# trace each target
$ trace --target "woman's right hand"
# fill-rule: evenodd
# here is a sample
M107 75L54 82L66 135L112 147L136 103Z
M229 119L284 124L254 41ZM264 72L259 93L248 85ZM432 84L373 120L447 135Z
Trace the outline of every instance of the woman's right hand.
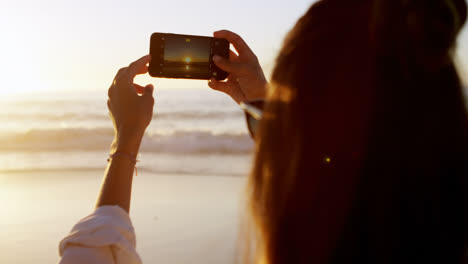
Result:
M223 30L214 32L214 37L223 38L229 41L234 47L238 53L238 55L231 50L229 59L226 59L220 56L215 55L213 59L214 63L221 69L229 73L227 81L218 81L212 77L208 84L211 88L225 93L232 97L237 103L258 99L264 99L266 94L267 85L268 85L262 69L256 56L242 38L237 34L227 30Z
M134 83L135 76L139 74L144 74L148 72L148 68L147 64L150 62L151 56L147 55L132 63L130 65L119 70L111 86L108 91L108 106L111 118L113 122L116 134L114 142L112 146L112 151L114 152L119 150L135 154L138 152L139 146L146 129L152 120L154 101L153 93L154 87L150 84L144 87Z

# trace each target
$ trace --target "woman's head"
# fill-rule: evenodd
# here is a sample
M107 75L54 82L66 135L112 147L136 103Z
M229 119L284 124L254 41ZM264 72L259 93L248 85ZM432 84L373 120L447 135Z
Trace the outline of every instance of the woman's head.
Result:
M266 263L323 263L342 258L372 262L372 255L383 257L387 253L404 256L407 252L393 248L406 234L400 232L414 226L414 222L396 224L414 215L420 220L424 213L404 210L427 210L428 217L433 217L423 227L440 227L443 221L435 216L445 207L437 203L446 202L456 206L453 202L463 198L463 190L450 198L441 198L446 190L437 187L464 184L459 173L450 169L466 169L466 151L459 146L466 146L466 115L462 101L460 84L451 56L456 37L466 19L466 5L464 1L368 0L348 1L325 0L315 3L297 23L285 40L272 76L272 85L259 131L256 156L249 187L250 203L257 235L257 259ZM445 163L447 159L442 152L449 151L457 156L452 164ZM404 207L400 199L413 199L408 207ZM456 238L451 232L446 238ZM448 215L457 216L449 209ZM441 234L437 233L434 239L439 239ZM421 195L412 198L411 193ZM384 234L388 237L373 237Z

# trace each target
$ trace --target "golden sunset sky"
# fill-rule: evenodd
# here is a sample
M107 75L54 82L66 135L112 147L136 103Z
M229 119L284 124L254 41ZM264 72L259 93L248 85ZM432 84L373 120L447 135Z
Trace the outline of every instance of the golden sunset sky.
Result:
M213 31L221 29L228 29L238 33L246 40L257 55L267 75L270 75L275 57L287 32L314 1L308 0L295 0L291 1L277 0L246 0L228 1L206 0L189 1L169 0L161 1L155 0L115 1L107 0L25 0L0 0L0 30L1 36L0 49L2 85L0 89L0 94L31 93L53 91L74 91L107 90L117 70L149 52L149 39L152 32L165 32L211 36ZM143 84L154 83L157 89L190 88L208 87L204 81L154 79L147 76L140 76L136 81ZM466 84L468 84L468 32L466 27L459 41L458 62Z

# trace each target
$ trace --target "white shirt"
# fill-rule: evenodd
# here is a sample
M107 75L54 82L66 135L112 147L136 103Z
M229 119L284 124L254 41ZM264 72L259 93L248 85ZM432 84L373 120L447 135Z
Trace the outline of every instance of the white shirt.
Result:
M142 264L141 260L136 250L136 242L135 233L129 215L123 209L118 206L102 206L97 209L90 215L84 218L75 225L69 235L62 240L59 245L59 253L61 257L60 264L76 264L81 263L98 264L108 264L112 263L121 264Z

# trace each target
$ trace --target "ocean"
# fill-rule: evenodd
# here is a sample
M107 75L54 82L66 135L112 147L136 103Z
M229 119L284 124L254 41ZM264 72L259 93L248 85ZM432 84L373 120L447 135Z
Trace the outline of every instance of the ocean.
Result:
M2 97L0 101L0 172L8 172L74 169L74 170L104 169L114 133L107 108L107 90L97 92L67 93L56 94L50 93L13 97ZM153 120L147 130L141 146L141 161L138 165L140 172L147 171L151 172L222 175L245 175L248 171L253 142L248 134L243 113L234 101L226 95L208 88L206 89L164 89L155 91L155 107Z

